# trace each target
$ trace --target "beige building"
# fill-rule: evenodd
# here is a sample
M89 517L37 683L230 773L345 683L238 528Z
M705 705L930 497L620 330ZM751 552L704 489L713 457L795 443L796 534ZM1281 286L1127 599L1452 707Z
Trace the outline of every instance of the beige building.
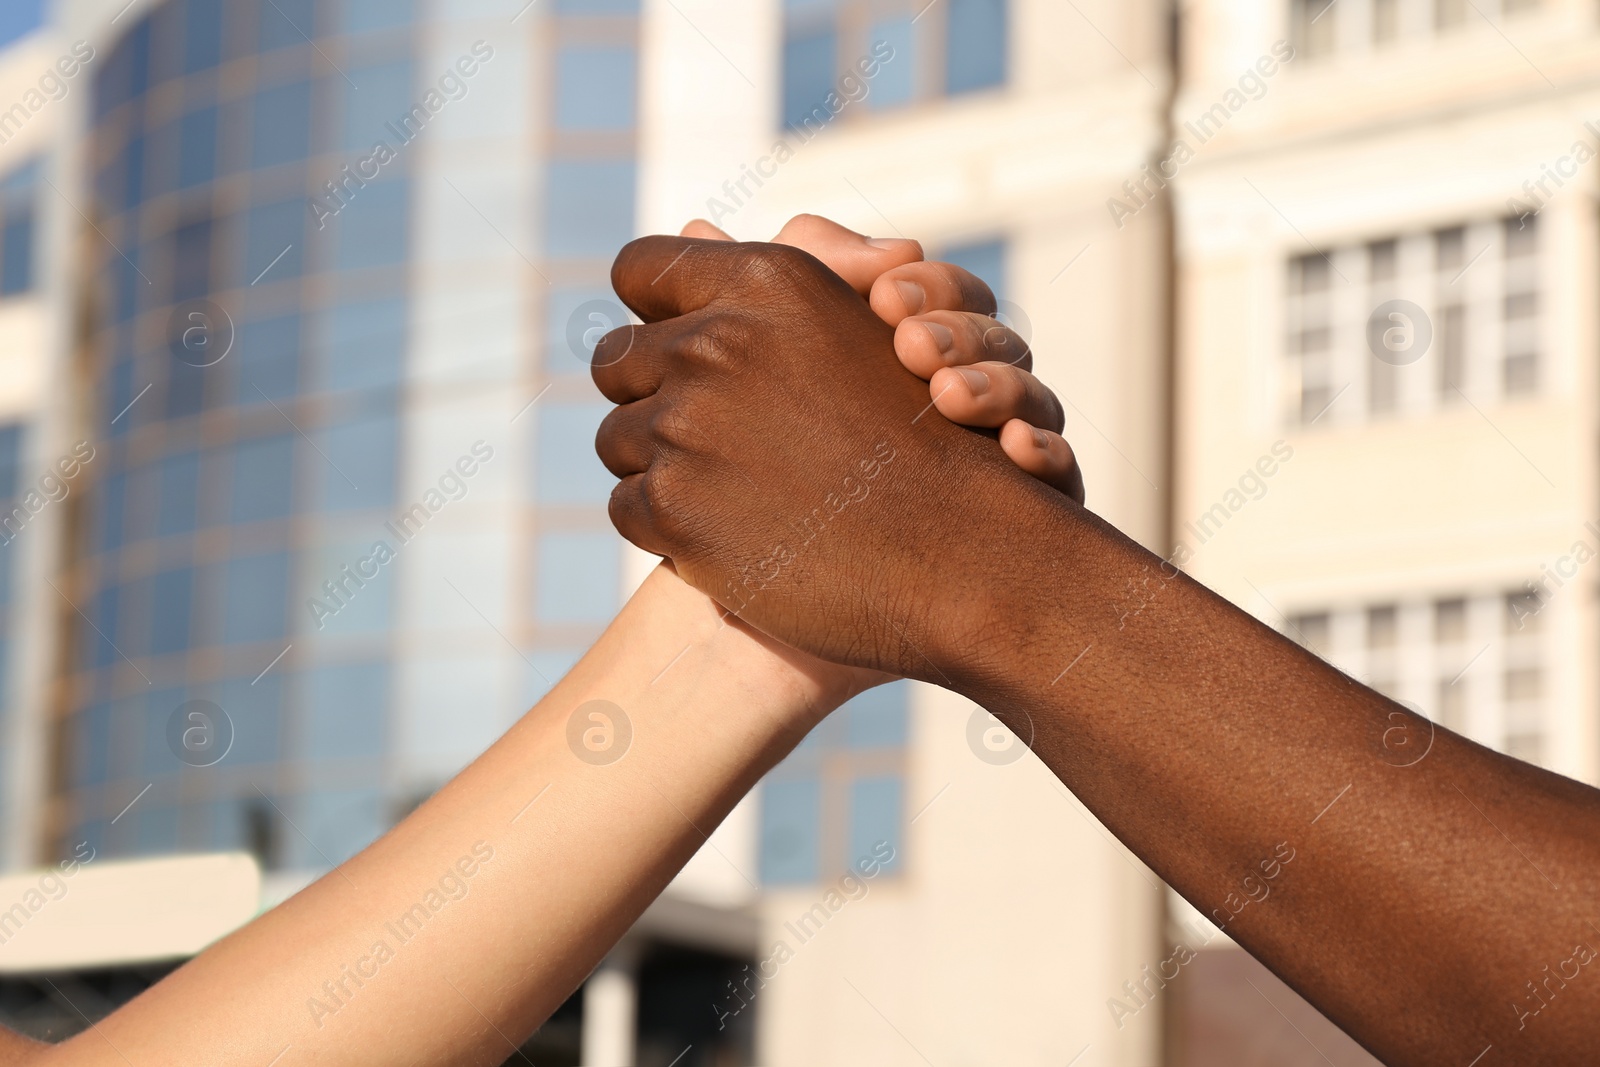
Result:
M1185 14L1182 61L1186 82L1174 109L1174 130L1196 149L1176 178L1178 283L1177 498L1174 531L1192 574L1365 682L1477 741L1589 782L1597 780L1595 661L1596 307L1595 153L1600 150L1596 7L1573 0L1474 3L1403 0L1283 2L1193 3ZM1427 737L1374 738L1397 768L1426 757ZM1298 57L1271 79L1249 75L1278 42L1290 42ZM1232 975L1208 987L1210 1004L1255 996Z
M88 52L60 33L44 29L0 50L0 483L0 586L6 590L0 597L0 870L38 862L38 841L18 828L39 825L50 786L49 768L39 755L48 745L47 720L33 711L46 706L60 634L55 627L30 623L53 615L59 602L45 579L59 568L70 481L59 478L58 460L71 456L74 440L59 429L61 416L71 405L70 361L53 357L67 350L71 333L71 256L81 220L73 215L71 199L80 195L71 165L73 133L89 78Z
M162 612L133 617L125 666L84 639L117 559L134 587L155 551L208 577L249 561L213 533L150 529L68 560L68 507L44 506L6 552L11 592L0 604L4 867L18 871L85 836L110 859L247 849L264 867L264 906L318 873L317 858L238 799L263 784L310 830L316 852L345 856L492 738L591 637L649 561L615 551L588 456L564 449L598 418L574 338L605 317L605 258L628 233L674 231L694 215L756 240L806 210L877 235L905 235L987 277L1061 397L1095 511L1234 600L1430 718L1565 773L1596 780L1593 584L1596 561L1594 157L1600 146L1596 11L1578 0L1202 0L1180 5L1089 0L609 0L475 3L223 5L77 0L0 52L0 131L0 433L22 426L17 486L37 481L89 425L108 441L77 503L100 516L114 476L178 478L193 425L209 427L207 456L244 456L274 416L242 387L196 423L162 350L110 363L131 326L93 325L122 269L105 243L122 239L164 287L201 187L217 195L218 265L205 291L246 322L238 365L278 351L269 328L290 310L318 329L372 328L406 356L357 383L331 381L308 324L300 377L275 394L298 418L336 411L354 384L381 403L401 381L394 499L331 505L322 458L300 453L293 492L331 513L283 544L288 585L313 587L341 546L420 491L481 412L507 405L506 471L423 541L387 592L364 594L334 632L231 615L240 598L188 598L245 635L226 650L135 647ZM1171 894L981 709L931 686L894 686L858 701L823 728L726 821L651 912L529 1049L541 1063L692 1065L748 1054L762 1064L988 1064L1104 1067L1372 1062ZM259 766L200 775L119 724L147 715L123 699L132 668L151 672L171 699L209 693L239 722L300 722L341 678L383 690L391 664L403 693L472 680L473 722L435 722L398 700L369 709L394 740L374 753L289 727ZM322 236L283 206L334 173L390 112L354 106L346 79L399 109L479 37L500 57L389 175ZM136 119L183 150L147 163L152 188L117 199L91 183L126 181ZM27 95L81 37L112 88L97 112L86 81ZM331 417L308 431L338 461L365 462L384 425ZM32 204L31 284L4 292L15 204ZM273 544L281 514L232 514L236 541ZM158 63L148 91L120 81L145 47ZM466 606L436 578L470 556ZM177 293L140 310L156 336ZM157 388L121 423L119 409L148 377ZM298 122L309 130L299 149L270 134ZM516 640L505 653L482 622Z
M1167 221L1164 204L1141 212L1120 231L1110 227L1104 202L1159 149L1169 85L1163 4L1018 0L1010 6L1003 80L975 92L948 92L940 77L964 10L997 4L935 4L881 5L720 4L702 0L655 6L646 21L641 226L671 232L692 216L708 217L743 239L765 239L796 212L822 213L868 234L913 237L987 276L1034 347L1039 371L1067 400L1068 433L1090 473L1092 506L1155 550L1165 550ZM1034 757L1014 749L972 704L930 686L915 687L907 734L894 772L903 775L901 862L850 900L839 883L844 863L762 887L758 955L769 978L756 994L759 1064L1005 1064L1147 1065L1161 1058L1161 1010L1117 1020L1107 1001L1161 959L1159 883L1105 832ZM837 108L792 108L795 71L811 41L830 33ZM852 757L821 744L824 838L850 816L828 806L829 780L852 774ZM765 871L763 834L785 829L752 814L745 840L724 850ZM791 804L787 775L780 770L754 806ZM831 888L846 898L836 910L818 911ZM873 46L894 42L892 59Z
M1600 545L1595 518L1595 155L1600 148L1594 5L1549 0L1454 18L1447 3L1342 4L1298 28L1276 4L1199 5L1184 47L1190 77L1177 114L1202 115L1274 39L1296 39L1301 57L1198 152L1179 178L1180 351L1178 536L1192 547L1192 572L1366 681L1481 742L1590 782L1596 779L1593 576L1586 569ZM1253 474L1259 456L1281 457L1272 477Z

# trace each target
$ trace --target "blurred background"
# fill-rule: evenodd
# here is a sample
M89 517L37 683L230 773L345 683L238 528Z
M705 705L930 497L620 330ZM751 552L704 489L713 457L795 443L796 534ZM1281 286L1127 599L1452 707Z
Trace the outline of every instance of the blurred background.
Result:
M341 862L417 805L536 701L596 636L649 566L611 532L592 435L606 407L588 379L588 348L625 315L606 287L609 260L625 240L706 216L743 239L764 239L797 211L821 212L870 235L910 236L988 279L1064 402L1095 510L1257 616L1438 723L1567 775L1595 781L1597 456L1595 152L1600 146L1600 11L1588 0L302 0L4 0L0 15L0 1022L56 1039L107 1013L209 942ZM604 965L524 1050L535 1063L560 1065L1017 1064L1129 1067L1373 1062L1128 854L1005 728L951 693L902 683L861 698L822 727L737 810ZM32 907L39 868L75 856L100 887ZM881 840L896 858L863 885L840 878ZM1425 737L1384 743L1396 767L1426 756ZM1310 850L1323 809L1285 845Z

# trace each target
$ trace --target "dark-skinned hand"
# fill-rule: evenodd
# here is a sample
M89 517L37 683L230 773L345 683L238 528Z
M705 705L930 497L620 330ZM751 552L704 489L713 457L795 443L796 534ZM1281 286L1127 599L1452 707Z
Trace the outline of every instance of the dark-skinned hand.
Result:
M794 647L837 662L941 682L972 646L968 638L989 623L984 596L955 579L951 546L987 545L997 507L1024 521L1031 503L1059 506L1062 497L1018 470L993 439L955 425L930 410L928 385L902 367L894 352L894 332L849 285L809 254L787 246L649 236L624 247L613 269L613 288L646 325L612 331L596 351L594 377L603 394L620 406L603 423L597 443L601 459L621 480L611 497L611 518L621 533L642 549L671 558L682 576L749 623Z

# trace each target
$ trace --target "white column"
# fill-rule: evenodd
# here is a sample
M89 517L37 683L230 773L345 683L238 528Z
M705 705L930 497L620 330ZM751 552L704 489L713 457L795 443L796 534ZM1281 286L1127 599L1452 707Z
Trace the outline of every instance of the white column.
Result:
M636 953L627 946L619 946L601 964L585 983L583 995L581 1054L581 1067L630 1067L635 1061L636 1016L637 1010Z

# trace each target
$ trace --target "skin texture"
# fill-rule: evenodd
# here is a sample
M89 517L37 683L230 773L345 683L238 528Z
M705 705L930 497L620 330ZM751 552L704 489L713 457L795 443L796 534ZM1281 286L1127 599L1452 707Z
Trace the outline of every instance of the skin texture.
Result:
M895 351L903 366L932 385L934 409L959 425L997 429L1002 449L1018 468L1083 503L1085 497L1083 480L1073 450L1061 435L1065 417L1059 400L1032 373L1032 352L1024 339L992 317L997 301L985 283L969 272L950 264L921 261L921 246L912 240L872 240L817 215L799 215L786 224L772 242L822 254L825 264L861 295L884 322L895 328ZM686 225L681 236L727 242L734 238L702 219Z
M605 343L632 343L628 361L596 370L596 383L620 406L601 427L601 457L621 479L610 505L618 530L645 549L673 558L683 576L771 636L823 658L936 682L997 713L1115 834L1194 905L1387 1064L1572 1064L1592 1062L1600 1011L1600 792L1453 736L1343 675L1146 551L1079 505L1023 476L992 441L919 416L925 389L894 357L893 334L809 256L788 248L647 238L626 247L614 267L613 286L648 324ZM977 542L988 548L952 566L946 546Z
M218 943L94 1027L56 1047L41 1045L0 1029L0 1064L166 1067L171 1064L339 1065L499 1064L570 995L757 780L839 703L888 676L800 654L743 625L663 565L654 572L579 664L486 753L380 840L288 901ZM957 268L922 262L915 242L887 242L884 248L829 222L808 219L786 228L784 237L841 267L863 309L877 279L892 270L942 284ZM586 732L608 727L589 712L609 715L613 741L623 733L608 709L583 708L597 699L624 709L632 734L622 758L603 764L578 757ZM1081 484L1072 456L1039 448L1035 457L1051 477ZM419 929L389 930L432 890L441 906ZM967 285L942 291L941 299L994 302L988 291ZM978 352L957 347L955 362L976 362Z
M653 574L577 667L485 754L383 838L293 898L218 943L90 1030L20 1063L153 1067L186 1064L486 1065L501 1063L580 983L740 799L824 714L859 687L861 675L810 659L725 619L717 607L663 567ZM570 722L582 731L606 726L582 709L596 699L622 707L632 731L623 757L609 764L588 763L576 754ZM389 928L453 873L442 909L402 938ZM621 736L617 715L603 708L616 739Z

